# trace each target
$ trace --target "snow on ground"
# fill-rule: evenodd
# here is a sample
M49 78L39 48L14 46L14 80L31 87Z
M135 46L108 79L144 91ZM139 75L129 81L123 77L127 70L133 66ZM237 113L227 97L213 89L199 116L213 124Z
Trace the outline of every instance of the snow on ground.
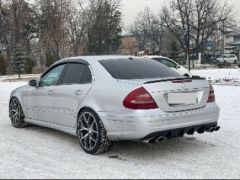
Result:
M240 81L240 69L238 68L234 69L205 69L197 70L193 70L190 72L194 75L199 75L213 81L226 79L229 80L231 79L232 80Z
M0 178L240 178L240 143L239 139L240 135L240 119L240 87L230 86L214 86L216 93L217 101L221 108L220 124L222 128L219 132L200 135L188 136L183 138L175 139L159 144L150 145L133 142L124 142L116 143L111 151L105 154L97 156L87 155L80 147L77 138L67 134L50 129L34 126L24 129L14 129L11 125L8 115L8 104L10 91L19 86L26 84L26 82L18 82L6 83L0 82Z

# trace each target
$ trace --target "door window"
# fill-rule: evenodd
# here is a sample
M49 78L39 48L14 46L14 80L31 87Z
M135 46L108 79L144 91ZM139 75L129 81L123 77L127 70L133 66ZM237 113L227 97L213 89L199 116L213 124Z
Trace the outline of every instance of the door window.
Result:
M61 65L60 65L54 68L47 73L41 80L39 84L41 86L53 86L58 84L60 78L65 65L63 64Z
M176 68L177 66L175 63L167 59L163 58L154 58L154 60L156 60L161 63L168 67L172 68Z
M88 66L82 64L74 63L70 63L64 75L63 79L62 84L81 84L90 83L92 79L91 73L88 67Z

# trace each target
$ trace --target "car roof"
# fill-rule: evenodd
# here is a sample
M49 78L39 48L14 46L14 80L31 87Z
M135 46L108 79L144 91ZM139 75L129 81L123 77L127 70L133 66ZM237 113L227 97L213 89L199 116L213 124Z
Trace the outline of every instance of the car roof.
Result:
M156 55L152 55L154 56L143 56L146 58L165 58L170 59L167 57Z
M92 64L98 61L105 60L109 60L126 59L131 58L138 59L142 59L142 57L121 55L104 55L100 56L80 56L64 58L65 59L60 60L55 63L54 62L54 66L58 64L60 64L68 62L78 62L89 65L90 64Z

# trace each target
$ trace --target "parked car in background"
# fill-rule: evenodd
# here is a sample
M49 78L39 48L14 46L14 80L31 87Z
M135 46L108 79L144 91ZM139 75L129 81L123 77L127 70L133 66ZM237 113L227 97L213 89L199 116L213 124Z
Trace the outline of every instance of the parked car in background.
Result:
M218 58L217 59L218 62L221 63L225 63L236 64L240 61L238 61L238 57L234 54L224 54Z
M192 76L188 69L187 69L179 64L173 60L167 57L161 56L144 56L145 58L149 58L161 63L177 72L182 75L188 77L192 77Z
M207 132L214 132L219 130L218 121L220 109L215 101L215 96L213 88L207 80L203 78L186 78L158 62L143 58L136 57L116 56L89 56L87 57L79 57L67 58L59 61L54 64L41 76L40 80L31 80L28 85L18 88L12 92L9 105L9 115L13 126L17 128L22 128L29 124L33 124L59 130L73 135L77 137L83 150L90 154L97 154L102 153L110 149L113 141L129 140L152 143L164 141L176 137L182 137L187 134L192 135L197 132L200 134Z
M202 55L202 59L201 63L204 64L213 64L213 65L218 63L217 58L219 58L221 55L210 53L203 53Z

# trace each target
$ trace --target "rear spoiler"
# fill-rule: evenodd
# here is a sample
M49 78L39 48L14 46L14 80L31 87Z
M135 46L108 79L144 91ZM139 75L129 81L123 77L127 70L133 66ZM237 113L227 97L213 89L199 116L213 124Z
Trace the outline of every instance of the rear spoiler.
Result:
M207 79L199 76L192 76L190 79L189 77L183 78L174 78L170 79L158 80L145 82L144 84L151 84L161 82L176 81L184 81L199 80L205 80Z

